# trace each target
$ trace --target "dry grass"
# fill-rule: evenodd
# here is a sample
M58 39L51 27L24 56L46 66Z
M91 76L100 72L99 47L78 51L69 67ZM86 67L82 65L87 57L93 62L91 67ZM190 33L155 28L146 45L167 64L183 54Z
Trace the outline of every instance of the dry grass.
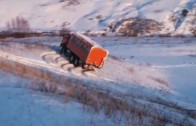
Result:
M127 100L121 99L126 96L117 96L118 93L113 94L106 90L96 89L89 87L85 86L84 82L80 80L73 80L62 75L55 74L47 70L40 69L36 68L12 61L7 60L3 59L0 59L0 69L20 75L26 77L31 78L35 80L32 85L32 90L38 90L44 92L54 93L58 94L63 95L67 98L75 99L84 105L84 110L94 113L104 112L105 116L114 120L116 124L122 125L124 124L129 126L134 125L165 125L167 124L180 125L181 123L187 125L189 124L189 120L185 120L177 121L164 115L163 111L159 112L159 110L154 108L151 104L142 104L133 98L134 99Z
M80 4L80 0L61 0L58 2L66 2L66 6L74 6Z
M120 61L122 60L118 57L111 55L109 55L110 58L118 61Z
M4 33L0 33L0 39L3 39L11 37L18 38L32 37L36 37L35 36L37 37L42 36L42 33L30 32L32 33L24 33L26 32L22 33L23 32L18 33L6 32L2 32Z
M163 24L154 20L150 19L133 18L131 18L126 20L121 22L122 23L116 23L120 26L117 32L121 33L122 34L124 35L122 36L137 36L149 34L153 34L157 32L161 31L161 30L163 26ZM116 25L115 27L117 27Z
M28 20L21 16L18 16L14 18L9 22L7 22L6 27L7 27L7 31L10 32L20 32L24 33L25 32L29 32L30 30L30 26Z
M104 115L108 118L112 118L115 123L120 125L124 124L129 126L130 125L158 125L164 125L168 123L173 123L168 119L160 116L153 116L153 119L152 116L157 112L155 111L147 111L149 110L144 111L143 106L139 105L136 101L134 104L130 104L126 101L120 98L114 97L109 94L104 93L106 92L97 91L99 90L90 89L87 87L80 85L76 84L66 83L66 89L63 93L61 92L60 94L65 96L65 99L73 98L83 104L83 108L84 110L94 114L101 112L104 112ZM35 84L39 87L36 88L40 91L54 93L58 93L57 88L47 83L41 82L42 83L37 83ZM147 117L151 118L149 122L144 121L146 117Z
M168 82L165 80L160 78L150 77L151 79L163 85L169 86Z
M195 38L196 36L196 27L192 27L194 28L190 28L190 30Z

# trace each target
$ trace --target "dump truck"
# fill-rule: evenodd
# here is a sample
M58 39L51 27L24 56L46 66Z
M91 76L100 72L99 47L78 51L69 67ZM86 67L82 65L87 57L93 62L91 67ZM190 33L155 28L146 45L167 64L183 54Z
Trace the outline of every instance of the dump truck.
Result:
M64 35L62 41L60 45L61 49L60 53L68 55L69 61L75 65L73 66L81 66L84 68L90 69L95 67L100 69L101 68L102 68L106 59L108 55L108 50L105 49L100 46L94 41L88 37L80 33L68 33Z

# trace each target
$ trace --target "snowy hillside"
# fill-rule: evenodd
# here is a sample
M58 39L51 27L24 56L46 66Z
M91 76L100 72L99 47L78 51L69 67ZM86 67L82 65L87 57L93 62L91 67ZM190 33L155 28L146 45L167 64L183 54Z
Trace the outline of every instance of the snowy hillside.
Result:
M0 126L66 126L161 126L196 126L196 60L196 0L0 0L0 69ZM109 54L101 69L88 70L81 67L77 67L70 62L70 55L77 55L72 52L60 54L62 37L58 35L66 31L73 31L83 36L98 45L108 50Z
M111 119L107 119L102 112L95 114L84 109L84 106L80 103L76 101L67 99L65 101L65 97L56 95L49 93L44 93L39 91L33 90L31 86L34 82L26 78L21 77L16 75L10 74L0 71L0 76L4 78L0 82L0 100L1 104L0 111L1 112L0 119L0 126L13 126L11 125L19 126L45 126L43 125L52 126L56 125L58 126L62 126L66 125L71 126L79 126L102 125L111 125L115 126L116 125Z
M163 125L194 125L196 121L195 81L195 72L196 62L195 58L196 50L195 38L189 37L185 38L135 37L94 37L93 39L110 51L110 55L102 69L93 71L86 71L79 67L74 67L73 64L70 64L67 58L59 54L59 43L63 37L37 37L16 39L14 38L1 39L0 44L0 69L6 72L0 72L1 77L0 82L0 93L2 93L0 100L2 107L0 111L4 115L0 116L1 123L10 126L14 123L18 125L38 125L37 120L41 119L44 124L51 125L57 122L60 126L65 124L76 125L81 121L81 125L89 126L96 125L98 126L102 124L102 120L107 121L103 125L114 125L113 123L120 125L145 125L149 126L162 124ZM16 77L7 73L8 72L18 74ZM18 113L22 113L26 116L18 117ZM66 99L70 99L70 102L66 103ZM13 110L18 110L15 115ZM46 119L51 120L49 124ZM64 120L61 116L67 117ZM20 107L24 106L24 111ZM188 77L183 77L187 75L191 75ZM21 102L17 99L24 100ZM5 104L9 104L8 108ZM23 118L26 122L22 122ZM46 114L47 116L41 117Z
M0 30L10 30L10 28L16 27L17 21L17 17L23 18L27 21L30 26L32 30L46 31L55 30L60 30L63 28L67 28L71 29L75 31L100 31L104 32L108 31L123 32L123 34L133 34L129 33L125 33L121 27L127 26L126 29L143 29L145 30L140 32L136 35L157 34L161 33L164 34L170 33L173 34L191 34L191 31L194 31L195 26L196 4L195 0L139 0L141 1L135 0L41 0L43 1L37 0L30 1L22 0L18 1L12 0L0 0L0 7L1 8L0 15L1 18L0 23ZM182 16L182 10L186 8L189 12L187 16ZM131 22L137 22L133 26L127 25ZM145 27L137 27L137 25L144 24Z

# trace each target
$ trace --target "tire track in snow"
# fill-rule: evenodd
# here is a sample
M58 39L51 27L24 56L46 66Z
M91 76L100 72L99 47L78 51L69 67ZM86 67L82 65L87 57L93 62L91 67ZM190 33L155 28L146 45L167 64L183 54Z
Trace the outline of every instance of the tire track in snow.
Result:
M38 69L44 69L48 68L51 73L56 73L64 75L64 74L68 72L65 71L60 69L56 69L55 67L48 65L47 64L45 61L40 61L34 60L27 58L22 57L13 55L14 54L8 54L0 51L0 57L6 58L7 59L11 61L18 62L25 65L30 66L32 66ZM192 111L191 109L191 111L187 109L183 108L181 108L181 106L178 106L176 109L175 106L170 105L170 103L165 103L153 101L151 101L147 99L143 99L144 101L148 101L149 102L158 104L163 105L170 108L173 108L186 113L190 113L191 115L195 117L195 115ZM101 79L107 81L104 78L94 75L91 77L88 78L84 76L81 76L81 74L74 74L76 79L78 75L81 79L89 79L91 80L93 76L95 76L100 80ZM50 54L53 55L54 53L55 52L52 52L48 53L44 53L46 56L46 54ZM65 74L68 76L66 77L72 77L73 79L73 75ZM139 100L143 100L141 99L139 98ZM116 81L115 83L117 83ZM110 86L112 86L111 84ZM113 86L115 86L114 84ZM118 86L120 86L119 84ZM180 107L180 109L178 108Z
M79 68L73 67L73 64L70 64L68 60L65 60L67 59L63 57L59 54L55 52L45 52L47 53L43 53L41 56L44 61L49 64L53 66L59 67L66 71L72 72L74 74L85 75L83 76L89 77L89 76L99 79L101 79L109 81L113 81L113 80L103 77L98 76L91 72L92 71L87 71Z
M48 63L46 61L36 60L28 58L26 58L14 55L15 54L10 54L3 52L0 51L0 57L11 61L20 63L27 66L31 66L36 68L39 69L48 69L48 70L53 72L56 73L63 74L63 75L69 72L69 70L68 72L66 68L66 70L59 67L58 64L51 63L50 62L48 66ZM89 78L87 79L94 77L89 75L88 77L86 76L81 76L81 73L77 72L79 73L75 72L70 72L73 74L77 77L78 75L81 78L85 79ZM48 53L43 53L41 56L47 55L45 54L52 55L56 53L54 52L46 52ZM95 76L94 79L96 79ZM104 78L99 78L102 79Z
M71 72L75 74L76 74L78 73L74 72L74 67L70 66L73 64L70 64L68 60L67 60L59 54L55 52L47 52L42 54L41 55L42 59L47 63L50 65L55 66L56 66L60 69Z
M192 67L196 67L196 63L186 63L188 64L184 64L170 65L156 66L155 65L151 67L155 68L162 69L176 68L181 68Z

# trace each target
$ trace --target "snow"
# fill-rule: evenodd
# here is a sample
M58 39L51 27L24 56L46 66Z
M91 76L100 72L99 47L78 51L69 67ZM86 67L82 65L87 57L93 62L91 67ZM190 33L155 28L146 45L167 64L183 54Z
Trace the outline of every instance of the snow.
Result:
M62 73L66 73L71 70L75 75L80 76L85 74L88 77L92 79L92 77L97 80L98 78L98 81L101 77L103 80L110 80L115 82L134 83L148 87L152 87L153 88L169 90L167 83L168 83L166 78L159 70L155 70L145 66L141 66L132 64L130 64L109 58L106 61L104 67L100 70L98 70L90 72L84 72L79 68L74 69L73 65L69 64L70 63L66 60L68 59L63 59L56 51L50 48L37 45L33 45L29 46L28 44L12 43L7 42L8 45L0 47L4 52L0 52L1 53L1 57L11 60L26 64L30 66L33 66L42 67ZM15 48L15 50L11 50L14 55L12 54L5 53L5 52L10 52L8 44ZM56 44L55 47L60 45L59 44L58 42L54 40ZM118 71L113 71L111 74L111 72L114 68L118 69ZM164 82L160 82L156 81L156 78L161 80ZM63 62L65 64L62 69L62 67L63 63L60 67L59 65ZM34 51L28 51L30 47ZM49 43L47 43L53 45L55 44ZM47 42L48 37L45 41ZM22 53L25 51L27 53ZM156 73L156 76L153 75ZM58 71L55 70L58 69ZM49 65L46 64L51 64Z
M32 83L31 79L26 79L19 76L7 73L0 71L0 76L2 77L0 80L0 101L1 105L0 110L0 124L8 126L16 125L21 126L28 126L33 125L40 126L44 125L51 126L55 125L60 126L68 125L71 126L82 125L80 126L103 125L115 125L113 121L104 116L102 112L96 114L86 111L83 107L83 105L73 100L66 100L65 97L56 95L49 93L45 93L31 89Z
M194 76L195 74L196 76L196 71L195 69L196 65L192 67L175 68L171 68L167 70L168 72L168 74L172 84L173 84L172 86L176 91L179 95L183 97L189 101L194 103L195 105L196 103L196 98L195 100L196 94L195 90L196 88L196 83L195 85L196 79Z
M84 105L75 99L62 96L59 92L65 92L66 86L62 82L84 86L90 90L94 90L105 93L115 98L122 99L135 108L147 114L142 120L139 115L130 112L131 122L136 125L147 123L148 126L157 117L175 122L173 125L181 124L184 125L192 125L196 124L195 115L196 117L196 86L195 81L196 69L196 38L192 37L188 37L184 38L180 37L124 37L113 36L119 33L113 33L110 28L116 25L120 27L132 18L152 19L163 24L164 28L156 32L155 35L161 34L181 35L192 36L190 29L195 28L196 0L116 0L74 0L76 1L68 0L36 0L30 1L22 0L18 1L14 0L0 0L0 10L0 31L6 31L8 28L7 24L13 25L17 17L22 17L27 20L30 25L32 31L57 31L66 28L70 29L78 34L85 33L104 34L102 33L112 32L107 34L111 36L105 37L92 37L91 43L96 43L109 50L109 55L102 69L93 71L87 71L77 68L70 64L67 58L59 54L59 45L62 39L61 37L35 37L18 39L12 38L0 39L0 63L7 63L6 65L11 67L14 74L6 72L0 71L0 125L5 125L9 126L16 125L24 126L29 125L58 125L67 125L71 126L80 125L88 126L93 125L118 125L112 118L108 118L101 109L98 113L94 113L84 110ZM43 78L45 73L49 73L50 77L47 83L52 79L56 79L57 94L35 90L32 86L39 80L33 80L34 77L24 77L24 75L31 72L27 71L17 76L15 72L20 69L17 64L23 65L25 69L37 71ZM186 17L181 14L183 9L190 11ZM145 35L154 35L154 33L148 33ZM164 125L170 125L168 122ZM2 65L0 68L5 69Z
M93 71L84 71L80 68L76 68L71 64L69 62L67 58L62 56L58 53L60 49L59 47L62 37L33 37L19 39L9 38L0 41L0 62L6 62L12 69L18 63L19 63L29 70L37 71L43 78L42 74L49 73L52 78L56 79L58 83L54 84L57 86L58 92L64 92L66 89L62 82L68 82L87 87L89 89L95 89L98 91L105 92L114 97L124 99L132 105L137 107L145 112L148 111L156 111L159 116L163 116L169 119L181 121L188 117L188 122L192 124L196 121L186 113L193 113L196 108L194 100L195 93L194 90L195 80L193 76L189 76L191 79L184 79L182 76L189 70L183 61L191 62L194 65L195 45L195 38L162 38L156 37L152 38L144 37L133 38L125 37L92 37L92 39L105 48L109 50L110 54L102 69ZM41 118L43 115L47 115L42 118L43 122L47 124L49 123L54 124L58 121L60 126L68 122L69 123L75 125L80 124L85 125L90 124L90 119L96 117L95 125L102 125L101 120L108 120L108 125L114 125L112 121L107 119L101 112L95 117L95 115L86 113L84 117L80 118L82 113L84 113L81 109L80 104L75 101L66 104L62 102L63 97L54 94L39 92L32 90L30 79L26 79L21 77L13 77L4 73L0 75L5 78L1 79L2 93L0 99L7 101L1 105L12 104L16 101L25 101L16 104L16 106L12 109L17 109L19 113L22 105L25 109L23 118L26 120L32 116L29 113L36 111L32 115L37 115ZM9 119L11 114L11 120L17 119L16 124L24 125L28 125L29 121L24 123L5 107L8 113L0 109L4 114L5 116L0 117L3 120ZM177 74L175 72L169 71L175 69L179 70L183 67L178 67L179 64L183 65L184 70ZM130 115L134 117L132 120L136 124L141 121L137 119L136 115ZM142 120L150 121L152 117L147 117ZM32 118L32 123L35 124L37 118ZM186 87L185 82L189 83L190 88L184 88ZM28 107L31 103L35 104L35 107ZM193 68L191 73L194 75L195 70ZM4 121L3 123L10 125L9 122ZM13 81L7 81L9 77ZM65 116L68 120L62 120ZM183 59L188 56L189 60ZM8 98L13 97L13 101ZM47 123L47 119L52 120ZM190 93L186 92L191 89ZM25 95L17 95L21 93ZM149 109L145 109L147 105ZM194 68L195 66L188 66ZM6 86L10 84L9 88Z
M179 95L183 97L189 101L196 103L196 99L195 98L196 94L195 89L196 83L195 85L196 80L194 75L196 74L196 56L195 58L196 52L196 42L195 44L196 39L194 38L148 38L144 39L138 38L128 38L120 39L116 37L110 39L111 42L107 42L108 37L101 40L102 44L106 43L105 47L109 49L109 52L113 55L117 57L120 57L120 59L131 63L145 65L155 69L155 70L159 70L163 72L167 77L172 89ZM122 45L121 41L125 42Z
M38 1L40 0L28 1L22 0L19 2L12 0L2 0L0 3L0 7L2 10L0 13L0 17L3 17L0 22L0 30L6 30L7 24L9 21L10 23L18 16L27 19L29 23L32 30L40 31L44 31L59 30L63 28L69 28L74 31L92 31L94 32L107 30L108 26L130 18L138 17L146 19L152 19L161 22L165 24L165 29L159 33L169 33L173 32L173 34L190 34L190 27L194 26L194 24L189 22L194 22L194 16L195 0L140 0L141 1L133 0L122 0L124 1L117 0L113 1L95 0L96 1L86 0L76 1L76 3L72 2L71 0L67 0L60 2L60 0L56 0L50 1L51 0ZM183 8L189 9L190 13L186 19L180 14ZM174 15L177 19L177 21L173 22L169 20L170 15ZM9 12L9 14L6 13Z

